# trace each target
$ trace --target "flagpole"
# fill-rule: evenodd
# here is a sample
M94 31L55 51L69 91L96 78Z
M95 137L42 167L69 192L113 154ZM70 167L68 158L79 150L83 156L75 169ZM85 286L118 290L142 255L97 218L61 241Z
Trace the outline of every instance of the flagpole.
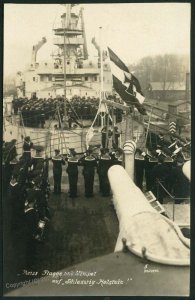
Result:
M100 98L102 101L103 97L103 62L102 47L102 27L99 27L100 31L100 75L101 79L100 94Z
M99 30L99 35L100 51L100 106L101 108L101 104L103 99L103 62L102 47L102 28L100 25ZM103 117L101 117L101 127L103 127L104 126Z

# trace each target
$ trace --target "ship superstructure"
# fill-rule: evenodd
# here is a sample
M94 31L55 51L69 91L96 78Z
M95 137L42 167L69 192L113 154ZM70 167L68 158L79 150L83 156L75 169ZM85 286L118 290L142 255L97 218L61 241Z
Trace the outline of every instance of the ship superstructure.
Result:
M65 4L65 11L61 16L60 21L54 24L53 29L54 34L53 43L57 47L52 54L52 60L49 62L37 62L36 58L38 50L43 46L46 41L45 37L35 45L33 46L32 55L32 62L23 75L20 71L17 75L16 85L19 97L33 97L44 98L60 96L66 94L66 97L70 99L75 95L83 97L99 97L100 91L100 75L99 50L96 61L92 61L88 60L88 54L86 36L83 14L83 8L80 8L79 12L74 12L74 4ZM104 88L107 93L112 93L112 79L109 65L104 60ZM94 37L91 41L97 50L97 43L94 45Z

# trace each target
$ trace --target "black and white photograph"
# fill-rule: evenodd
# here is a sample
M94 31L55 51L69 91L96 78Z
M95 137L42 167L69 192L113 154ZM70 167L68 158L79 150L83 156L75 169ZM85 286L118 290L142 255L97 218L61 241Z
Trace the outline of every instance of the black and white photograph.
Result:
M190 241L191 237L190 210L191 158L191 73L190 64L191 4L179 2L145 3L16 3L4 3L3 37L2 166L2 179L3 271L3 293L4 297L51 296L105 296L108 300L112 296L190 296Z

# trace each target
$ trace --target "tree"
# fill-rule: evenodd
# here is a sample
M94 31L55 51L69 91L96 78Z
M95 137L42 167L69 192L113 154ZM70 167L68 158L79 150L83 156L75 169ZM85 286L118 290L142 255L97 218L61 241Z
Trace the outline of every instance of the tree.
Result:
M162 90L163 90L164 98L166 98L166 91L170 89L170 88L174 88L174 83L181 83L185 82L186 72L189 71L189 56L185 55L167 54L163 55L149 56L143 58L136 64L129 65L130 70L134 72L136 76L139 80L144 91L148 91L149 83L154 82L160 82Z

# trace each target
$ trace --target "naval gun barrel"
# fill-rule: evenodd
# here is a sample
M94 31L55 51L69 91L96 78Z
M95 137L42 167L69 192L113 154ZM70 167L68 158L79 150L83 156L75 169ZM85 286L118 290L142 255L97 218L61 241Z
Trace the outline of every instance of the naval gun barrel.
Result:
M123 167L118 165L113 165L108 171L108 176L113 194L113 202L119 222L119 236L115 248L115 252L123 250L125 245L130 251L139 256L155 262L172 265L190 265L190 240L184 237L179 227L174 222L157 212L150 204L143 193L135 184Z

